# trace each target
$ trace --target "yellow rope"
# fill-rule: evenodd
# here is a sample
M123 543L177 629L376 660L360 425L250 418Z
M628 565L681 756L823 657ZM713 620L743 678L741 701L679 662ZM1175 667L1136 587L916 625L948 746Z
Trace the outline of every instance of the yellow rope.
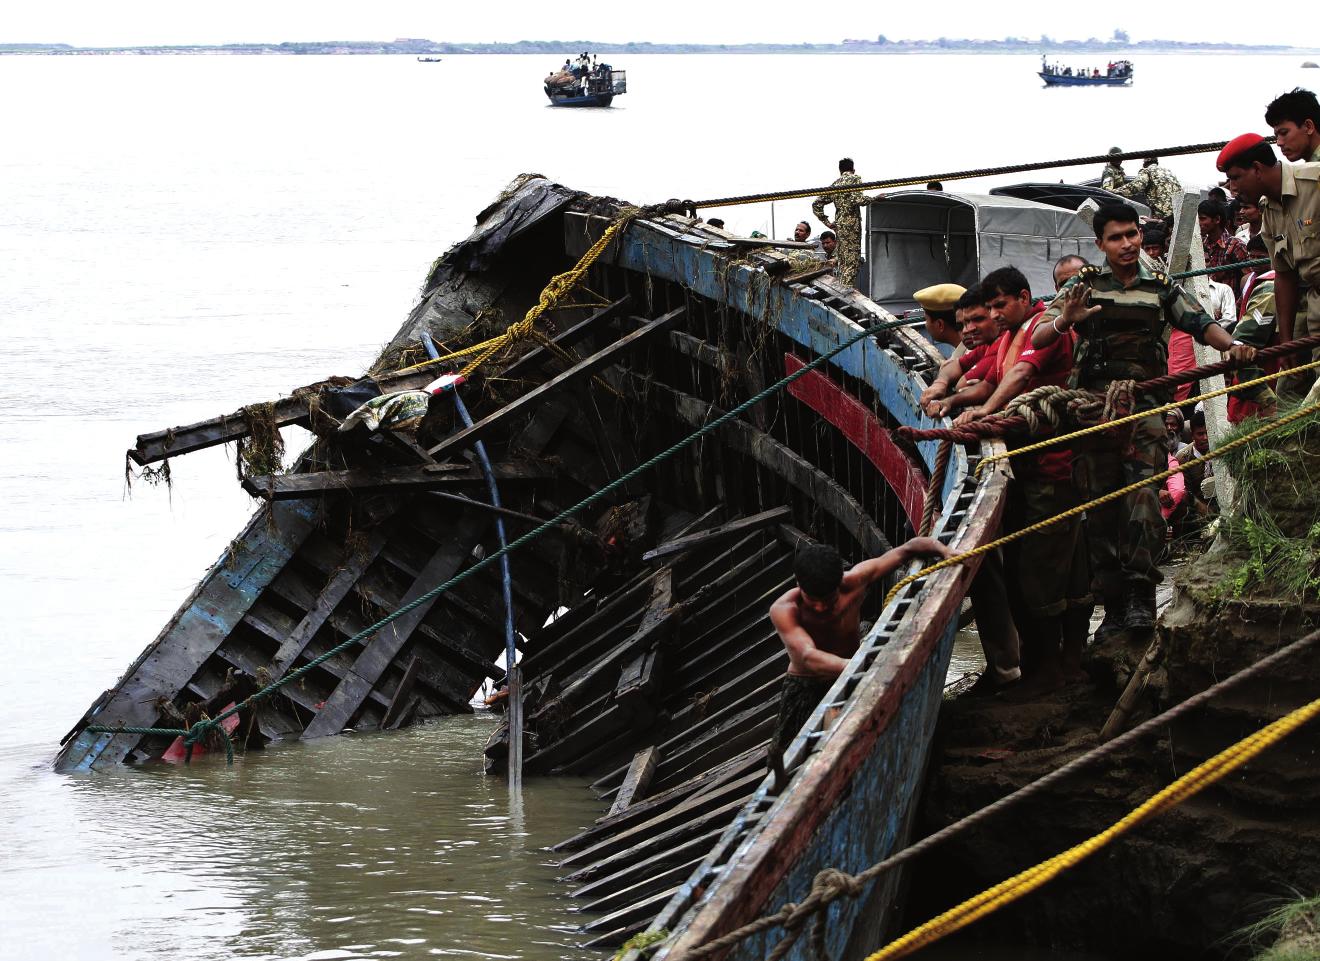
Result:
M531 337L541 338L534 326L544 313L556 309L561 301L574 289L619 233L626 228L639 213L638 208L624 208L619 217L608 226L597 241L588 249L571 269L553 277L542 291L537 303L531 307L522 319L508 326L503 333L474 345L395 371L400 374L422 369L442 362L476 355L459 372L466 377L498 352L521 340Z
M1320 402L1296 410L1201 456L1144 480L1139 481L1019 530L971 550L940 561L899 581L889 592L882 606L887 607L901 590L916 580L989 552L999 547L1091 509L1117 500L1142 487L1162 481L1193 466L1200 465L1304 416L1320 411Z
M1158 407L1094 425L1067 434L1051 437L1032 444L1002 453L990 455L982 459L975 468L975 475L979 477L984 467L988 464L1045 448L1066 441L1104 431L1176 409L1189 404L1214 398L1306 370L1320 367L1320 361L1314 361L1235 384L1181 401L1175 401Z
M1319 698L1268 725L1206 761L1153 796L1110 827L1083 842L984 891L909 932L868 957L865 961L887 961L905 956L949 934L962 928L1037 889L1153 816L1173 807L1224 777L1320 714Z

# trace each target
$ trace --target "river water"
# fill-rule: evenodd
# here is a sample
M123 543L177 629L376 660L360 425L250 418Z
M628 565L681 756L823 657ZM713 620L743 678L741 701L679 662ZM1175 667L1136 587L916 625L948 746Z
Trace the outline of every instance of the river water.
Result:
M328 376L360 372L406 316L430 262L469 230L475 213L516 173L535 170L582 189L640 201L733 194L827 182L845 152L865 179L1224 138L1262 126L1263 104L1309 77L1294 57L1144 57L1133 90L1042 90L1028 56L619 56L633 90L608 111L549 109L538 84L556 57L450 57L434 65L400 57L27 57L1 56L0 251L0 506L0 838L0 956L147 959L425 957L554 959L571 955L572 927L543 847L595 819L600 807L578 782L529 782L522 811L511 811L502 783L482 777L478 754L493 721L464 717L393 735L335 738L242 758L231 770L212 762L66 778L48 769L60 737L152 637L252 511L223 449L178 459L172 489L123 486L123 452L137 433L200 420ZM731 229L770 232L772 209L765 205L724 211ZM1208 184L1215 175L1207 157L1170 161L1185 184ZM785 237L808 204L776 204L774 233Z

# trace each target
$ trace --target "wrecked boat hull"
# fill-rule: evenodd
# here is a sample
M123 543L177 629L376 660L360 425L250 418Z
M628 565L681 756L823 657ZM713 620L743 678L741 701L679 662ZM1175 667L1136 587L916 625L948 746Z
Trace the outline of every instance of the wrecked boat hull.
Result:
M918 526L935 446L898 447L888 430L901 424L931 426L916 404L940 357L917 333L903 327L860 342L616 493L560 537L546 537L511 556L528 697L527 772L587 775L612 809L587 831L560 844L567 888L582 910L584 942L615 947L643 929L674 931L673 948L703 942L805 893L820 866L857 870L905 844L941 696L959 606L975 565L943 571L909 586L883 611L876 595L863 613L876 627L784 757L789 783L776 793L765 772L785 654L766 617L770 601L791 584L792 552L805 536L834 543L851 559L878 554ZM495 550L489 514L463 497L480 498L479 477L463 458L476 434L493 450L505 507L536 517L549 517L860 331L892 316L793 256L672 215L635 220L587 276L594 303L556 316L555 345L521 353L468 396L478 427L462 430L447 422L425 443L375 438L348 451L323 436L291 473L245 479L267 505L144 655L76 728L58 761L68 771L160 756L169 739L85 732L86 724L150 726L220 692L229 670L276 677ZM399 622L308 677L314 686L271 697L241 727L271 741L384 728L462 709L502 648L495 582L473 577L398 631ZM398 371L424 328L443 342L468 343L497 332L594 241L622 207L529 176L479 216L477 232L438 261L419 305L376 367ZM961 550L987 542L1002 510L1003 473L972 474L979 453L954 449L934 533ZM830 944L847 957L871 945L890 919L900 877L891 876L832 914ZM255 426L247 416L139 438L141 458L220 442ZM277 423L308 423L333 406L338 386L321 389L316 404L272 406ZM496 735L487 751L490 770L500 771L507 748ZM737 955L763 956L763 942L746 942Z

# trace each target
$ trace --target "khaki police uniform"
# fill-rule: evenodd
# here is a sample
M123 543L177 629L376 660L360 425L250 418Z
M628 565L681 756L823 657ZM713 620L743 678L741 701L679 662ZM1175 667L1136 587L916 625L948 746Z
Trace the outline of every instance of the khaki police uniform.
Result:
M1320 331L1320 163L1282 164L1282 196L1280 202L1264 196L1261 201L1262 227L1261 233L1276 271L1296 272L1301 287L1293 335L1298 338ZM1297 399L1305 394L1315 376L1309 372L1280 379L1278 393L1285 398ZM1303 361L1294 354L1289 361L1294 365ZM1320 349L1312 351L1314 359L1320 359Z

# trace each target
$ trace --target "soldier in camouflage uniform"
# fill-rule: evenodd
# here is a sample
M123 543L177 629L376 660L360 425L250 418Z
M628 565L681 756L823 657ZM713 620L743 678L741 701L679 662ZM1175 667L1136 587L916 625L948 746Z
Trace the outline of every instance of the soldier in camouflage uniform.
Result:
M1197 301L1161 272L1147 270L1139 261L1142 235L1136 210L1125 204L1106 204L1094 216L1097 245L1107 261L1103 266L1086 266L1066 284L1033 332L1032 345L1043 349L1075 327L1077 340L1069 386L1105 393L1114 380L1147 380L1166 374L1167 357L1163 334L1168 324L1244 362L1254 359L1255 349L1236 341L1206 314ZM1105 621L1096 637L1124 630L1151 630L1155 623L1155 585L1162 577L1156 565L1166 530L1155 487L1148 485L1115 502L1087 512L1094 592L1105 604ZM1153 414L1125 430L1095 434L1074 451L1074 481L1088 501L1168 469L1163 419ZM1170 402L1172 391L1136 396L1134 410L1145 410Z
M1102 182L1103 187L1128 198L1144 193L1155 217L1171 222L1183 194L1181 184L1171 172L1160 166L1156 157L1147 157L1144 162L1143 169L1135 178L1113 182ZM1105 169L1106 173L1105 180L1110 181L1110 170L1116 166L1110 163ZM1116 168L1121 177L1121 168Z
M1127 179L1120 160L1111 160L1105 167L1102 174L1101 183L1101 188L1113 191L1117 187L1123 185ZM1118 147L1112 147L1108 153L1112 155L1121 154L1122 150Z
M843 284L850 287L855 286L860 262L861 228L860 210L865 200L860 190L819 197L812 203L812 211L815 217L836 233L837 243L835 276ZM840 176L831 184L833 188L856 186L862 183L860 176L855 173L853 159L844 158L839 161ZM833 222L825 216L826 203L834 203L834 217Z

